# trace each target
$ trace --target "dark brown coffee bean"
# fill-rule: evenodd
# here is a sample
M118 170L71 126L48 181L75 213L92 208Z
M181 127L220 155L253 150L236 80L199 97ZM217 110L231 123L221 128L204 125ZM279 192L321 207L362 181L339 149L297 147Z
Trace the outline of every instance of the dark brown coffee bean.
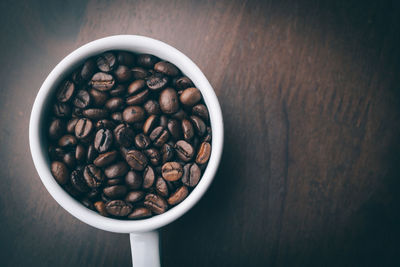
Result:
M112 132L108 129L101 129L97 131L94 141L94 145L96 149L99 153L103 153L109 150L113 142L113 137Z
M146 84L145 85L145 81L141 79L133 81L128 87L128 91L127 89L128 95L138 94L136 93L138 93L144 89Z
M123 198L127 193L127 187L123 185L115 185L113 186L106 187L103 189L103 193L109 198L112 199L116 199Z
M169 140L169 132L161 126L160 126L156 128L150 133L150 139L156 147L160 147Z
M96 128L97 130L104 129L110 129L110 130L114 129L116 124L112 121L107 119L101 119L103 120L98 120L96 124Z
M123 116L121 112L115 112L111 114L111 118L116 122L118 123L122 123L123 121Z
M88 163L94 162L93 161L97 156L97 152L93 144L92 144L90 145L89 146L87 152L87 159Z
M143 173L143 188L147 189L151 187L154 183L155 179L155 174L153 168L149 166L147 166Z
M130 171L126 174L125 178L125 182L127 186L131 189L139 189L142 185L142 180L143 180L142 176L138 173L134 171Z
M54 161L62 161L65 154L65 151L61 148L50 145L48 150L49 152L50 159Z
M108 91L114 87L115 81L112 75L103 72L99 72L95 74L94 74L90 82L90 84L93 88L98 90L101 91Z
M205 134L206 130L206 126L203 120L197 116L193 115L190 118L191 121L198 136L201 137Z
M55 161L51 163L51 172L54 177L59 184L63 185L67 183L69 176L69 172L67 167L64 163L57 161Z
M154 66L159 60L158 58L152 55L146 54L141 54L137 56L137 61L136 63L140 66L146 68L153 68Z
M165 61L162 61L155 64L154 69L155 70L158 72L162 73L169 76L176 76L179 74L179 70L174 65L170 63Z
M185 89L180 96L180 98L179 98L181 103L187 106L192 106L201 100L201 96L202 97L200 92L197 88L193 87L192 87Z
M144 154L137 150L130 150L126 153L125 157L126 161L132 169L139 171L142 171L146 167L148 163L148 159L147 158Z
M119 178L116 178L112 179L108 179L106 184L108 185L106 186L111 186L124 184L123 183L123 179Z
M117 60L120 65L133 66L135 63L135 55L132 53L124 51L119 51L117 54Z
M110 179L124 176L129 170L129 167L125 162L121 161L107 167L104 171L106 177Z
M128 218L131 219L143 219L151 216L152 214L150 210L150 209L143 207L139 207L135 209L134 209L132 213L128 215Z
M97 120L103 119L109 116L108 111L104 109L95 108L91 108L83 111L83 115L88 118L90 119Z
M211 146L209 143L205 142L203 142L200 146L198 153L196 157L196 163L202 165L200 164L204 164L208 161L211 154Z
M75 167L76 163L75 154L73 152L69 152L65 154L63 158L63 162L71 169L73 169Z
M71 99L73 95L75 90L75 86L74 83L68 80L66 80L66 81L62 83L58 90L57 95L57 100L61 102L67 102Z
M75 107L83 109L89 106L91 101L89 93L85 90L79 90L76 95L73 101L73 104Z
M167 184L163 178L162 177L158 177L156 183L156 190L158 194L164 197L167 197L169 194L169 192Z
M172 117L175 119L182 120L187 118L188 117L186 113L183 109L180 110L176 112L177 113L172 114Z
M194 129L192 124L189 120L185 119L183 119L182 122L182 127L183 135L184 139L188 141L192 139L194 135Z
M108 217L108 214L105 207L105 203L102 201L98 201L94 203L95 210L96 209L99 213L99 214L103 216Z
M162 163L164 163L172 160L174 156L174 147L169 144L164 144L162 147L161 154L162 152Z
M198 105L193 106L192 110L192 114L193 114L202 118L203 120L208 121L209 117L209 115L208 110L206 106L202 104L198 104Z
M90 190L86 195L89 199L93 201L97 201L100 197L100 195L102 191L98 188L92 188L94 189L90 189Z
M123 120L128 123L133 123L138 122L143 120L145 116L145 112L142 107L136 106L130 106L126 108L125 108L122 115L123 116Z
M86 183L83 177L82 172L83 171L75 170L71 173L71 183L74 188L78 191L82 193L88 192L89 190L89 188Z
M160 162L160 158L161 158L160 154L158 150L154 148L150 148L145 150L144 149L144 153L148 158L150 162L153 166L157 166Z
M165 88L168 83L169 80L168 77L160 73L155 73L146 79L146 84L149 89L153 91L158 91L164 88Z
M171 88L166 88L160 93L159 100L159 104L162 111L167 114L172 114L178 111L179 107L179 103L177 95L175 90Z
M93 128L93 124L90 119L84 118L80 119L79 119L75 127L75 136L79 139L83 139L88 137L91 133L94 127Z
M145 149L149 147L151 143L149 137L142 133L137 135L136 134L135 141L135 146L140 149Z
M124 85L118 84L120 85L118 85L109 91L109 94L114 97L120 97L124 95L125 94L126 88Z
M122 98L118 97L112 97L114 98L110 98L105 104L105 106L108 110L112 111L116 111L122 109L124 104L124 100Z
M165 128L167 128L168 121L168 117L164 115L162 115L161 117L160 115L159 122L159 126L161 126Z
M76 124L77 123L79 119L77 118L73 118L69 120L67 124L67 132L69 133L73 133L75 132L75 128Z
M101 154L95 159L93 163L97 166L100 167L104 167L114 162L116 159L118 155L118 152L114 150L112 151Z
M155 128L159 121L159 118L155 115L150 115L146 120L143 125L143 133L147 135L148 134Z
M192 81L187 77L180 77L182 78L175 79L173 83L174 87L178 90L183 90L189 87L193 87L194 86Z
M170 181L175 181L180 179L183 173L183 170L182 165L177 162L166 162L162 167L162 175L165 180Z
M86 152L85 148L82 144L78 144L76 147L75 152L75 158L78 162L82 162L85 161L86 157Z
M186 186L182 186L176 190L168 199L168 204L173 205L175 205L181 202L186 198L188 194L188 190Z
M144 108L148 114L153 115L159 115L161 112L159 104L157 101L149 99L144 105Z
M131 213L132 209L132 206L129 204L121 200L113 200L108 202L107 202L105 207L108 214L118 217L124 217Z
M131 69L132 73L134 79L143 79L147 77L150 73L145 69L140 67L135 67Z
M97 66L101 71L105 72L109 72L115 69L117 65L117 61L115 56L113 53L107 52L99 56L96 61L97 65Z
M182 161L186 162L190 161L193 157L195 153L195 152L192 146L187 142L183 140L179 140L175 145L175 150L177 155Z
M88 80L92 77L95 72L97 67L95 62L93 58L89 59L84 63L80 72L80 76L83 77L81 78L87 81Z
M73 71L71 75L72 82L76 85L78 85L78 86L83 84L84 82L84 81L81 75L81 71L82 70L78 69L74 71Z
M85 207L89 209L94 210L94 206L92 202L86 197L84 197L84 198L79 201L85 206Z
M130 80L132 76L131 70L126 66L122 65L119 65L114 72L115 77L118 82L126 82Z
M97 188L101 186L105 179L105 177L101 169L92 164L88 165L84 168L83 176L87 184L90 188Z
M61 137L65 131L65 124L62 120L58 119L54 119L50 124L49 131L49 137L52 139L57 139Z
M107 100L108 100L108 96L109 97L107 92L102 92L95 89L91 89L90 88L89 93L91 97L91 101L94 106L99 107L103 107Z
M134 131L128 126L124 124L119 124L114 130L114 135L116 139L116 140L120 145L124 147L128 147L132 145L134 141Z
M130 203L134 203L144 198L145 194L143 191L132 191L128 193L125 198L125 201Z
M144 103L147 99L149 95L149 90L145 89L147 90L145 90L134 95L130 96L126 99L126 104L129 105L138 105Z
M189 187L193 187L197 185L201 177L201 171L197 164L195 163L187 163L183 168L182 183Z
M72 117L79 117L77 118L84 116L82 115L83 109L78 108L74 106L73 108L72 106Z
M153 212L157 214L160 214L165 212L168 206L167 202L160 196L159 196L155 194L147 194L145 197L144 205L148 208Z
M61 147L71 147L76 145L77 143L77 141L75 137L71 135L64 135L59 139L58 144Z
M62 103L56 102L58 103L54 104L53 109L54 115L60 118L67 118L71 116L72 111L71 107L67 104L66 103Z
M181 125L178 121L174 119L170 119L168 122L167 127L172 137L176 140L177 140L181 139L182 131Z
M202 142L206 142L211 143L212 137L212 132L211 127L206 127L206 135L203 137Z

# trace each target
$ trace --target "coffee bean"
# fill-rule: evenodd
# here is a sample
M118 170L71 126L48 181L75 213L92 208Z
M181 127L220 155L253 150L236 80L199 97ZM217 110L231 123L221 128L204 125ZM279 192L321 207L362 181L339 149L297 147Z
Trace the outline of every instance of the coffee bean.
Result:
M78 123L79 118L73 118L69 120L67 124L67 132L69 133L73 133L75 132L75 128L77 121Z
M150 161L150 162L153 166L157 166L160 162L160 154L158 150L154 148L151 148L144 150L144 154L147 156Z
M72 117L82 117L82 115L83 109L78 108L74 106L73 108L72 106Z
M153 115L157 115L161 113L160 107L158 102L154 100L149 100L144 104L144 108L148 114Z
M195 152L192 146L187 142L183 140L179 140L175 145L175 150L177 155L182 161L186 162L190 161L193 157Z
M85 161L86 157L86 153L85 148L82 144L78 144L76 147L75 152L75 159L80 162L81 162Z
M210 156L211 152L211 146L209 143L205 142L203 142L200 146L198 153L196 157L196 163L202 165L200 164L205 164L208 160Z
M153 143L153 145L157 147L161 147L162 145L168 141L169 137L169 132L161 126L160 126L156 128L150 133L150 139Z
M188 194L188 190L186 186L182 186L176 190L168 199L168 204L173 205L175 205L181 202L186 198Z
M121 161L108 166L104 171L104 172L107 178L112 179L112 178L121 177L125 175L129 170L129 167L125 162Z
M134 171L130 171L126 174L125 178L125 182L127 186L131 189L138 189L141 187L142 183L142 176L138 173Z
M201 171L197 164L195 163L187 163L183 168L182 183L189 187L195 187L198 183L201 177Z
M99 168L92 164L88 165L84 168L83 176L87 184L90 188L97 188L101 186L105 179L105 177L103 173Z
M75 154L73 152L69 152L65 154L63 158L63 162L71 169L73 169L75 167L76 163Z
M146 134L150 134L151 131L155 128L159 121L159 118L155 115L150 115L144 123L143 128L143 133Z
M131 70L126 66L122 65L119 65L114 72L115 77L118 82L125 82L130 80L132 76Z
M121 178L116 178L112 179L108 179L106 184L108 185L106 186L111 186L124 184L123 183L123 179Z
M129 204L121 200L114 200L107 202L105 206L107 213L113 216L120 217L124 217L131 213L132 209L132 206Z
M187 119L183 119L182 122L181 126L182 126L183 135L184 139L188 141L192 139L194 135L194 129L192 123L188 120Z
M76 145L77 143L77 141L75 137L71 135L64 135L59 139L58 144L61 147L71 147Z
M137 64L142 67L147 68L153 68L156 63L157 63L159 59L156 57L152 55L146 54L141 54L137 56Z
M106 210L105 203L102 201L98 201L94 203L94 206L97 211L103 216L108 217L108 214Z
M181 103L187 106L192 106L201 100L201 95L200 91L196 88L195 87L191 87L186 89L185 89L180 96L180 98L179 98Z
M115 69L117 65L117 61L115 56L113 53L107 52L99 56L96 61L97 65L97 66L101 71L105 72L109 72Z
M158 91L164 88L165 88L168 83L169 80L168 77L160 73L155 73L147 78L146 80L146 84L149 89L153 91Z
M85 90L79 90L76 95L73 101L73 105L78 108L82 108L81 109L88 107L90 103L90 97L89 93Z
M175 90L171 88L166 88L160 93L159 100L159 104L162 111L167 114L172 114L178 111L179 107L179 104L177 95Z
M141 149L145 149L149 147L151 143L149 137L142 133L135 136L135 144L137 148Z
M193 106L192 110L192 114L193 114L202 118L203 120L208 121L209 119L209 115L208 110L206 106L202 104L198 104L198 105Z
M124 109L123 114L122 114L124 122L131 123L138 122L143 120L145 116L145 112L142 107L136 106L130 106Z
M149 74L149 73L146 69L139 67L135 67L131 69L132 73L134 79L142 79L146 78Z
M74 83L68 80L66 80L66 81L62 83L58 90L57 95L57 100L61 102L68 102L71 98L73 95L75 90L75 86Z
M164 163L172 160L174 156L174 148L169 144L164 144L162 147L161 154L162 152L162 163Z
M91 97L91 101L94 106L99 107L103 107L106 102L108 99L108 93L106 92L99 91L95 89L91 89L90 88L89 93Z
M211 127L206 127L206 134L203 138L202 142L206 142L210 143L212 139L212 132Z
M90 84L93 88L98 90L101 91L108 91L114 87L115 81L112 75L103 72L99 72L95 74L94 74L90 82Z
M138 93L144 89L146 84L145 85L145 81L141 79L133 81L128 87L128 91L127 89L128 95L132 95Z
M109 91L108 91L110 95L115 97L119 96L120 97L124 95L126 90L126 87L123 85L120 84L118 85Z
M91 133L94 127L93 128L93 124L90 119L84 118L83 119L79 119L75 127L75 136L79 139L83 139L88 137Z
M193 87L194 86L192 81L187 77L180 77L182 78L175 79L173 83L174 87L178 90L183 90L189 87Z
M98 188L92 188L86 195L90 200L95 201L99 199L100 198L100 194L102 190L101 190Z
M72 110L70 106L68 104L64 103L59 103L54 104L53 109L54 115L60 118L66 118L71 116Z
M89 146L87 150L87 159L88 163L94 162L93 161L97 156L97 152L93 144L89 145Z
M121 112L115 112L111 114L111 118L116 122L118 123L122 123L123 121L123 116Z
M59 119L55 119L50 123L49 132L49 137L52 139L57 139L61 137L65 131L65 125L63 121Z
M54 177L59 184L63 185L67 183L69 176L69 172L67 167L64 163L57 161L55 161L51 163L51 172Z
M190 119L198 136L200 137L204 135L206 131L206 126L203 120L197 116L193 115L189 117L191 118Z
M143 188L147 189L151 187L154 183L155 179L155 174L153 168L149 166L147 166L144 171L143 174Z
M115 185L113 186L106 187L103 189L103 193L109 198L112 199L116 199L123 198L127 193L127 187L123 185Z
M147 194L145 197L144 205L148 208L153 212L157 214L160 214L165 212L168 206L167 202L160 196L159 196L155 194Z
M101 129L97 131L94 141L94 145L96 149L100 154L109 150L113 142L113 137L112 132L108 129Z
M172 114L172 117L175 119L182 120L188 117L186 113L183 109L180 110L176 112L177 113Z
M78 86L82 85L84 83L84 79L82 77L80 72L82 71L79 69L78 69L74 71L73 72L71 75L71 79L74 84Z
M176 76L179 74L179 70L172 64L168 62L164 61L163 61L156 63L154 66L154 70L156 70L156 71L164 74L170 76Z
M89 209L94 210L94 206L92 202L87 198L86 197L80 200L82 201L80 201L85 207Z
M93 163L97 166L100 167L104 167L114 162L116 159L118 155L118 152L114 150L114 151L107 152L99 155L94 161Z
M95 62L93 58L89 59L83 64L80 74L83 80L89 80L93 75L96 70L97 67Z
M135 64L135 55L132 53L124 51L119 51L117 54L117 60L120 65L122 65L131 66Z
M125 198L125 201L130 203L134 203L144 198L145 194L143 191L132 191L128 193Z
M84 110L82 114L86 117L90 119L97 120L103 119L109 116L107 110L103 109L95 108L91 108L89 109Z
M128 147L132 145L134 141L134 131L128 126L124 124L119 124L114 130L114 135L116 140L120 145L124 147Z
M86 183L83 177L82 172L83 171L75 170L71 173L71 183L74 188L78 191L82 193L88 192L89 190L89 188Z
M171 135L175 140L179 140L181 138L182 130L180 123L176 120L174 119L170 119L168 122L167 127Z
M181 177L183 173L182 165L177 162L166 162L162 167L162 175L165 180L170 181L175 181L181 178Z
M116 125L113 121L106 119L101 119L103 120L99 120L96 122L96 126L95 126L97 130L102 129L110 129L110 130L114 129Z
M141 171L146 167L148 163L148 159L147 158L144 154L137 150L131 150L127 152L125 157L126 161L132 169L139 171Z
M56 161L62 161L65 154L65 152L62 148L58 147L53 147L55 146L50 145L48 150L49 154L51 160Z
M158 177L156 183L156 190L158 194L164 197L167 197L169 194L169 192L167 184L163 178L162 177Z
M112 97L114 98L110 98L105 104L105 106L108 110L112 111L116 111L122 109L124 104L124 100L122 98L118 97Z
M147 90L145 90L134 95L130 96L126 99L126 104L129 105L138 105L144 103L147 99L149 95L149 90L145 89Z
M134 209L132 213L128 215L128 218L131 219L141 219L149 217L152 215L151 211L147 208L143 207L139 207L135 209Z

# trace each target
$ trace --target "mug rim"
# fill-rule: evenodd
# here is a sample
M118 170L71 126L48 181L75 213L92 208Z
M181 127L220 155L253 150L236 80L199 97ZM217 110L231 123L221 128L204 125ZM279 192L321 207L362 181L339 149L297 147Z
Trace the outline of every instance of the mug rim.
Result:
M177 49L159 40L139 35L115 35L92 41L76 49L60 61L45 79L35 99L32 109L29 125L29 141L32 158L36 169L43 184L52 197L69 213L83 222L100 229L113 232L124 233L149 231L157 229L170 223L184 214L197 203L209 187L216 173L221 159L223 147L223 123L222 112L216 95L211 85L199 67L188 57ZM209 113L212 132L212 147L210 159L199 183L183 202L161 214L146 219L136 220L123 220L105 217L85 207L65 191L54 179L50 171L49 161L43 133L42 121L45 116L46 104L51 97L60 81L74 68L88 58L109 50L125 50L137 53L149 53L175 64L185 75L189 77L201 92Z

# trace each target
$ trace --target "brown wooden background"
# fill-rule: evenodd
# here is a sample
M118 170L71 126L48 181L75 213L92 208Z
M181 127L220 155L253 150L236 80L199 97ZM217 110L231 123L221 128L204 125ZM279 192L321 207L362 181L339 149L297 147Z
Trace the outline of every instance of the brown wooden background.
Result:
M1 53L0 90L0 244L1 266L130 266L129 236L104 232L85 225L64 211L45 190L33 166L28 145L28 124L31 107L39 87L54 65L74 49L91 40L114 34L140 34L156 38L175 46L195 61L208 77L220 100L225 120L226 141L222 162L214 183L200 203L186 215L161 230L162 266L400 266L400 236L400 8L399 1L123 1L90 0L86 1L19 1L3 0L0 4L0 49Z

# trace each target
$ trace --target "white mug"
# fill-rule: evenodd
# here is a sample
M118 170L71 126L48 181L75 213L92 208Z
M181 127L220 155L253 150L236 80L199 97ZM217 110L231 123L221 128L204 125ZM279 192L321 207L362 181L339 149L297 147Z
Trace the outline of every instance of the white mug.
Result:
M29 136L30 148L35 167L44 185L53 198L66 210L81 221L99 229L119 233L129 233L130 237L132 256L132 263L134 267L143 267L160 266L158 228L165 226L180 217L197 203L209 187L217 170L222 153L223 145L223 120L220 105L213 89L205 76L197 66L185 55L173 47L155 39L134 35L117 35L96 40L82 46L65 57L50 73L39 90L32 109L29 127ZM212 133L212 150L208 165L199 183L184 201L162 214L146 219L131 221L104 217L85 207L71 196L56 182L50 171L50 161L48 156L45 120L50 104L54 98L56 87L69 73L87 58L109 50L125 50L140 53L148 53L175 64L186 76L190 78L202 94L209 111Z

